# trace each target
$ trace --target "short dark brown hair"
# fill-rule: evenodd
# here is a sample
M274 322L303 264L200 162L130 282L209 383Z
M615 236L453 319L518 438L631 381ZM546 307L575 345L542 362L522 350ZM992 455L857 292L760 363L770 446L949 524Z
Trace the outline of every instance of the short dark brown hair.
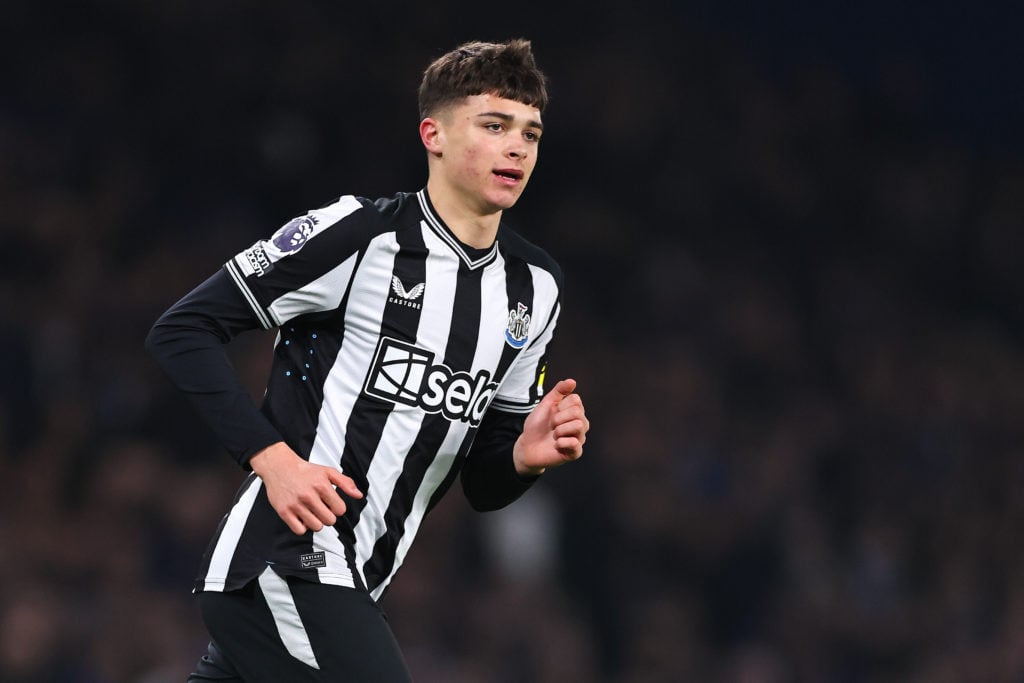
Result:
M442 109L473 95L490 94L516 101L544 110L548 102L546 79L535 63L530 41L523 39L515 39L504 43L468 42L437 59L425 70L419 89L419 107L421 119L433 115Z

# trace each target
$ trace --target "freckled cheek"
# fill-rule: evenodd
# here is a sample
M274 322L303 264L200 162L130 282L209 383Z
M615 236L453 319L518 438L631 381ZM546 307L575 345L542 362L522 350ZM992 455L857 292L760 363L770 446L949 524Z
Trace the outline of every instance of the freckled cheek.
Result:
M473 179L478 179L490 174L488 170L484 168L480 161L481 156L476 150L468 150L463 154L462 176Z

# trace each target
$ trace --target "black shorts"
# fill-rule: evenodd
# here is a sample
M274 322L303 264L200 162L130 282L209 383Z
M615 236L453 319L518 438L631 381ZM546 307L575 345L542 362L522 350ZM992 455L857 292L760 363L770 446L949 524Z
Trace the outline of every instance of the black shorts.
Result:
M188 683L198 683L206 681L255 683L360 682L403 683L411 679L395 638L382 611L368 595L355 589L282 578L269 569L242 590L222 593L206 592L198 594L202 616L211 637L208 654L202 657Z

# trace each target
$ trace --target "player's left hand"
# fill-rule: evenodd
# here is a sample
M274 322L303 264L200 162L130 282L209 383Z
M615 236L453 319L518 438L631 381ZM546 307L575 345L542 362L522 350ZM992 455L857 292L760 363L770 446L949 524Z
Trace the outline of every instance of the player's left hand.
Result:
M526 476L542 474L546 468L557 466L581 457L589 426L581 397L575 391L577 382L573 379L564 379L557 383L543 398L525 420L523 432L517 440L512 451L517 473Z

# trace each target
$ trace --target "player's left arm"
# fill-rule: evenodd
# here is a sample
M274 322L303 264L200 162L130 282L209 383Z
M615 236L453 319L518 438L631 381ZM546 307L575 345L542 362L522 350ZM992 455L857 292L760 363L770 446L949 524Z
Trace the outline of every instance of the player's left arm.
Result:
M482 421L461 473L463 491L474 509L484 511L503 507L522 495L547 468L561 465L581 457L589 426L582 400L576 390L576 380L563 379L545 394L543 388L548 347L552 340L561 308L561 272L546 254L534 250L531 255L544 266L529 265L535 288L533 321L528 344L505 377Z
M486 412L460 476L463 492L473 508L478 511L496 510L508 505L524 494L545 470L577 459L581 456L589 425L580 396L575 394L575 380L563 380L556 385L524 419L524 415L491 409Z
M523 430L525 415L492 408L486 412L477 432L467 458L460 472L460 477L463 493L473 509L481 512L499 509L516 500L532 486L537 476L520 476L516 470L513 455L514 445Z

